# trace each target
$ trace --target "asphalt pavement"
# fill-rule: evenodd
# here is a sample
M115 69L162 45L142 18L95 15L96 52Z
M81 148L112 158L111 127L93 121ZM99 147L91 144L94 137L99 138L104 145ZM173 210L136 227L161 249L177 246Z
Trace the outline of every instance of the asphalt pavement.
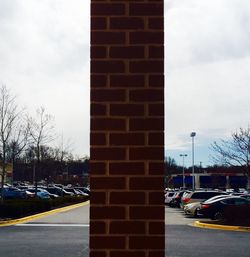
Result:
M89 251L88 247L89 243L88 236L89 238L89 204L78 208L54 214L33 220L26 223L3 227L0 227L0 257L89 257ZM250 233L244 232L223 231L193 227L192 224L196 219L185 217L180 209L165 207L166 233L166 257L250 257L249 249Z
M236 232L193 227L192 225L196 218L186 217L180 209L166 207L165 210L166 232L166 252L165 256L170 257L239 257L249 257L250 255L249 247L250 237L250 233L246 232Z
M33 220L29 222L12 226L2 227L0 229L0 257L89 257L88 241L89 235L89 205L78 208Z

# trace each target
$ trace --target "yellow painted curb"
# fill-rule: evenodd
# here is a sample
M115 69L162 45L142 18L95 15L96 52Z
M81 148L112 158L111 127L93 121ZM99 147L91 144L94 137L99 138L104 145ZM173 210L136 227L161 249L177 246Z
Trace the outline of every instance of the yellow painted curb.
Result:
M5 221L0 221L0 227L13 225L26 222L35 219L40 218L57 213L63 212L80 207L84 206L88 204L89 204L89 200L85 202L72 205L60 208L59 208L45 212L44 212L37 214L17 219L13 219Z
M217 229L224 230L233 231L250 232L250 227L238 226L233 226L221 225L205 223L199 221L195 221L193 224L193 226L197 227L213 229Z

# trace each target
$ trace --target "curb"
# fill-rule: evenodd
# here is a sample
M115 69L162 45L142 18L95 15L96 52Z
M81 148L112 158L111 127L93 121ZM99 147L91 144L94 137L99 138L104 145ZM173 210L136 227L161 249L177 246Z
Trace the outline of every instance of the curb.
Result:
M205 223L199 221L195 221L193 224L193 226L203 228L215 229L231 231L237 231L246 232L250 232L250 227L238 226L233 226L221 225Z
M40 213L38 214L32 215L17 219L13 219L5 221L0 221L0 227L9 226L17 224L22 223L35 219L43 217L57 213L63 212L80 207L84 206L88 204L89 204L89 200L85 202L72 205L60 208L59 208L45 212Z

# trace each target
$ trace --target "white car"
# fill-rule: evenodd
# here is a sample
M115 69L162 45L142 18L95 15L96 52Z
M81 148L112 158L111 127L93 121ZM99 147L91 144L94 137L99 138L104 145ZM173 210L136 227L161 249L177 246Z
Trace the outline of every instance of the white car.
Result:
M165 196L165 204L169 204L172 199L173 199L175 192L171 191L170 191L166 193Z

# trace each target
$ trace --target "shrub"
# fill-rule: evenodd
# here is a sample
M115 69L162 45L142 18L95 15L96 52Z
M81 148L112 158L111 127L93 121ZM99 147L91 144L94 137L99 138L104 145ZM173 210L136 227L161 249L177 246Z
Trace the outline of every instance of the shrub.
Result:
M38 199L31 199L7 200L2 204L0 204L0 218L18 218L47 211L52 210L50 209L66 206L71 204L83 202L89 199L88 198L84 196L78 197L66 196L68 197L60 197L53 199L44 200Z

